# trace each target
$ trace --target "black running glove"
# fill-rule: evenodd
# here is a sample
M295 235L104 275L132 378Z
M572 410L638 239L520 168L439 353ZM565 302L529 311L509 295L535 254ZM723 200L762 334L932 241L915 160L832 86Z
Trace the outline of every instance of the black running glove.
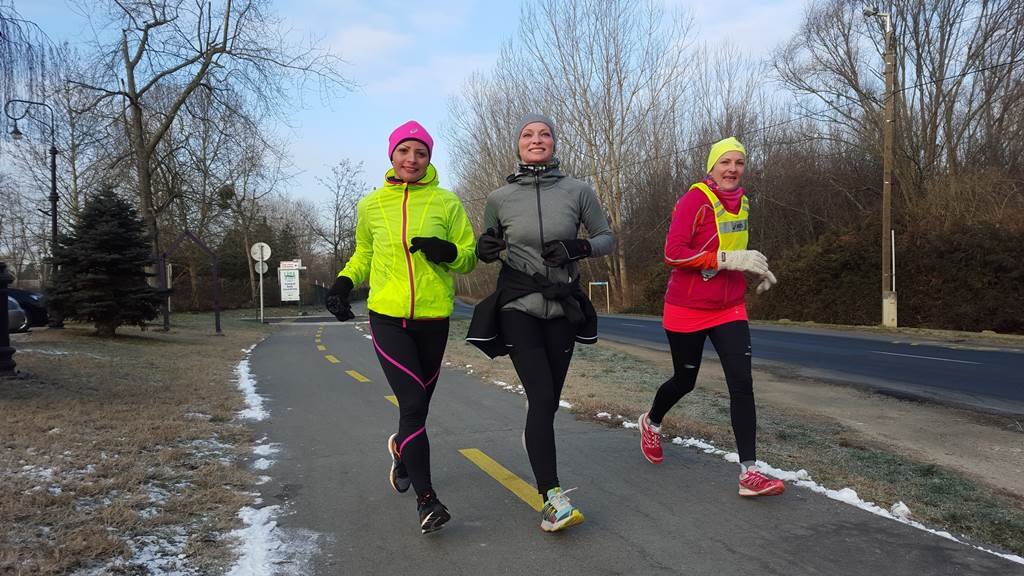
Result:
M422 251L427 260L436 264L449 263L454 261L457 256L457 248L453 243L436 237L415 237L411 239L410 253L414 253L418 251Z
M328 311L336 317L338 321L343 322L354 318L349 300L349 296L353 286L352 280L345 276L338 276L327 293L326 304Z
M551 267L560 267L571 261L575 261L590 256L592 248L588 240L584 239L572 239L568 240L555 240L544 243L541 254L544 260L545 265Z
M488 228L478 239L475 252L478 259L486 263L491 263L499 259L500 252L507 248L507 242L499 237L493 228Z

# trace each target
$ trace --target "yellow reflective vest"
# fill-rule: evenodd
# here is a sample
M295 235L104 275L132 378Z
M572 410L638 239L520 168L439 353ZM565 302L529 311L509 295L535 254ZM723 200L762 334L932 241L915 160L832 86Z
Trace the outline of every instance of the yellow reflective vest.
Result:
M718 198L704 182L697 182L692 187L701 190L711 203L714 213L716 229L718 234L719 245L718 249L727 251L738 250L746 250L748 243L748 228L749 204L746 195L742 197L740 210L735 214L729 213Z
M474 232L460 199L453 193L438 186L437 171L431 163L421 181L407 184L395 178L393 169L388 169L383 186L369 193L357 204L356 247L352 256L338 275L347 277L357 286L369 279L368 309L390 317L415 319L442 318L450 316L453 308L454 288L454 273L469 273L476 264ZM453 243L457 250L456 258L452 263L435 264L429 261L421 251L410 253L411 240L416 237L436 237Z

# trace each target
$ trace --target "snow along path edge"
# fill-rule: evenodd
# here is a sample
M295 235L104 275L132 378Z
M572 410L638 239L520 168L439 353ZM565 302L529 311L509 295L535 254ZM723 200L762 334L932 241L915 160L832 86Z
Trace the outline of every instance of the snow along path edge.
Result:
M308 530L291 529L284 531L278 527L277 518L285 512L279 504L260 507L242 507L237 514L244 526L232 531L229 536L237 541L235 549L239 556L232 568L227 572L227 576L269 576L286 573L290 574L309 573L311 559L319 552L319 534ZM238 388L244 395L246 407L237 414L238 418L257 422L266 420L271 415L264 407L263 397L256 392L256 380L250 369L250 358L258 343L242 350L244 356L235 369ZM279 450L276 444L270 444L264 436L252 450L258 458L253 465L256 470L265 470L273 466L274 461L266 458ZM267 476L260 476L258 484L263 484L271 479ZM255 505L259 506L263 501L257 497Z

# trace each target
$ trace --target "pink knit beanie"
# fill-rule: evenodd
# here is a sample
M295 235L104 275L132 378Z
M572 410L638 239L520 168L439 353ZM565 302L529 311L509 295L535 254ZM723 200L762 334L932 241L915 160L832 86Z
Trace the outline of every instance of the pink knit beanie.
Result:
M407 140L416 140L424 144L427 148L429 158L432 153L433 142L432 138L424 127L415 121L408 121L395 129L391 134L389 138L389 152L388 157L391 158L395 150L400 143Z

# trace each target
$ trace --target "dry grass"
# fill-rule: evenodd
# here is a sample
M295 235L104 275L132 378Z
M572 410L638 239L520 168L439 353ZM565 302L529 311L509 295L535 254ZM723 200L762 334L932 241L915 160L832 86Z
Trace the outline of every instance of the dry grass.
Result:
M794 470L805 468L817 482L831 488L852 487L863 499L887 508L900 500L909 506L918 521L1020 554L1024 553L1024 501L1017 495L1001 492L948 469L899 454L893 447L883 446L825 416L762 403L758 407L758 457L778 468ZM620 415L631 422L648 408L658 387L671 373L671 360L667 353L656 354L613 343L600 343L594 346L578 345L562 395L577 417L621 427ZM669 436L694 437L709 441L727 451L736 449L729 418L729 403L724 378L716 362L703 365L697 388L675 407L663 421L663 433ZM472 373L488 383L498 380L516 388L520 383L507 356L489 361L476 349L463 341L469 321L456 319L452 324L447 360L457 366L472 365ZM613 414L612 420L596 417L598 411Z
M252 433L233 419L243 402L233 383L233 370L245 349L265 335L266 327L238 320L239 313L224 315L224 336L214 335L211 315L176 315L171 331L123 329L113 341L95 338L90 326L70 325L64 330L41 330L16 338L19 378L0 380L0 485L0 574L62 574L120 562L118 570L132 574L131 556L143 548L173 558L184 553L190 566L204 573L223 565L229 547L223 536L234 524L238 508L249 501L253 477L235 464L251 453Z

